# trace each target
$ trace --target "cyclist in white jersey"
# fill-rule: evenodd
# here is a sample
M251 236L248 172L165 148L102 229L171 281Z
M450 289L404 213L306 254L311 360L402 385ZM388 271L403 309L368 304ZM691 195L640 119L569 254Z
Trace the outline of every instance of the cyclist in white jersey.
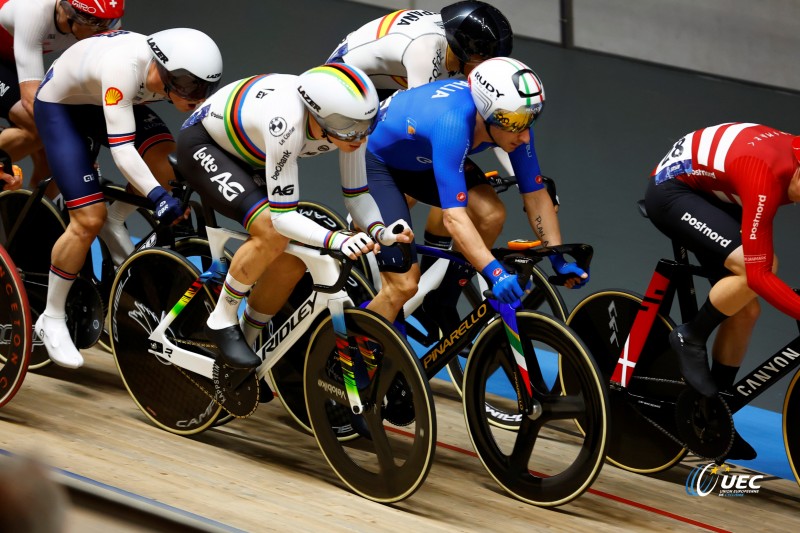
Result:
M362 71L337 62L314 68L298 76L273 74L250 77L225 86L187 120L178 137L178 170L212 208L241 224L251 236L236 252L224 285L224 291L207 323L206 333L221 349L223 363L234 368L252 368L262 362L250 347L259 331L280 308L306 269L296 257L282 253L289 239L343 251L353 259L373 248L375 242L386 246L398 242L411 242L413 236L406 222L398 221L386 228L378 208L368 190L364 155L366 136L372 131L378 115L378 99L374 86ZM315 156L339 149L341 183L345 204L365 233L330 231L302 215L296 210L300 196L298 158ZM253 287L241 322L237 313L242 297Z
M33 166L30 183L36 184L50 173L33 118L33 104L36 91L44 76L45 68L44 55L51 57L62 52L77 41L97 33L118 27L124 12L124 0L0 0L0 117L9 121L13 125L0 132L0 160L17 161L31 155Z
M108 32L83 40L69 48L48 70L34 103L35 118L55 180L64 197L70 218L67 229L55 244L52 253L46 308L37 321L35 331L42 339L51 359L61 365L76 368L82 365L83 359L71 340L65 323L65 305L68 292L106 218L106 207L93 165L95 154L89 144L109 146L114 162L133 187L154 202L156 219L168 223L184 217L183 207L159 183L140 155L149 143L158 142L158 136L153 137L147 107L141 104L169 99L180 112L192 111L207 98L219 84L222 71L222 57L214 41L202 32L186 28L177 28L158 32L150 36L124 31Z

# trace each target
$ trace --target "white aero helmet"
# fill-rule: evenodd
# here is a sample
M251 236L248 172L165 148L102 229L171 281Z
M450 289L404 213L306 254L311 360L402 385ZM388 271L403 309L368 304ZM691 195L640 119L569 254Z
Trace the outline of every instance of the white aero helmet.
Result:
M200 101L209 97L220 84L223 66L222 56L215 42L206 34L198 30L187 28L175 28L158 32L149 36L147 40L150 47L161 78L168 95L173 94L190 101Z
M378 113L379 100L373 83L365 73L358 68L341 63L327 63L302 73L297 79L297 89L308 110L322 128L326 134L340 140L347 141L359 140L371 133L375 126Z
M528 129L543 110L545 95L543 85L536 73L524 64L511 58L499 57L486 60L478 65L470 74L468 79L473 100L478 111L488 125L495 125L506 131L517 133Z

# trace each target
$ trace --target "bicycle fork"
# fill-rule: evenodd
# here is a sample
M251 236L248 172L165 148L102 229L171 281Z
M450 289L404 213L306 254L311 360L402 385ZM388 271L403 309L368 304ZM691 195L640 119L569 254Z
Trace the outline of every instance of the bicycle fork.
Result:
M364 342L359 342L358 338L349 339L345 320L344 307L345 300L339 299L333 299L328 302L336 341L336 346L339 363L341 367L346 394L353 414L358 415L362 414L367 406L362 402L358 388L365 388L370 379L368 365L374 370L376 366L374 351ZM366 359L371 359L369 364Z
M519 301L512 304L492 303L500 314L517 371L512 371L514 389L516 393L520 412L527 416L532 420L536 420L543 412L541 403L534 399L529 376L529 368L538 370L538 362L534 347L528 342L522 343L520 338L516 312L521 305Z

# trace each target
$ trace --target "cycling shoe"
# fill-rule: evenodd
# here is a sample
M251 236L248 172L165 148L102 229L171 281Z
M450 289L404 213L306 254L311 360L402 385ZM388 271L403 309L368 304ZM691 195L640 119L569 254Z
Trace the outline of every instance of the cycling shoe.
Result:
M688 384L704 396L709 397L718 394L718 389L711 374L705 345L693 343L689 340L684 325L680 325L669 334L669 342L672 349L676 352L681 373Z

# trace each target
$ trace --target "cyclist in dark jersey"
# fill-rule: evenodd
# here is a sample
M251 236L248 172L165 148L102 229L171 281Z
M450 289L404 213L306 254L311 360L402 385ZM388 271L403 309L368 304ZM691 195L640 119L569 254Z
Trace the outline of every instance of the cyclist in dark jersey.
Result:
M367 152L367 171L370 188L385 218L410 220L404 195L443 209L445 225L459 250L492 281L494 294L503 302L515 302L523 293L514 275L493 257L489 249L501 231L505 216L504 205L476 167L466 157L497 145L509 154L532 229L545 244L561 244L560 228L553 203L544 186L534 148L532 123L544 106L544 91L540 80L529 67L511 58L493 58L483 62L471 72L468 81L439 81L397 93L383 104L384 114L369 142ZM419 266L415 263L405 272L400 272L402 261L399 250L384 249L378 256L383 287L368 307L393 321L405 302L416 292L420 274ZM588 274L559 256L552 259L556 272L574 274L567 286L580 286L588 280ZM465 270L448 270L442 285L447 288L464 286ZM417 260L412 245L412 259Z
M715 280L707 299L694 319L677 327L670 335L670 344L677 353L681 371L688 384L704 395L711 396L733 384L750 340L752 330L760 312L757 295L794 319L800 319L800 297L776 275L777 263L773 247L773 219L779 207L800 200L800 138L767 126L748 123L726 123L692 132L678 140L654 170L645 195L645 202L649 218L659 230L694 253L702 265L716 273ZM737 434L728 458L753 459L757 453ZM712 350L712 367L708 363L706 342L716 328L717 334Z

